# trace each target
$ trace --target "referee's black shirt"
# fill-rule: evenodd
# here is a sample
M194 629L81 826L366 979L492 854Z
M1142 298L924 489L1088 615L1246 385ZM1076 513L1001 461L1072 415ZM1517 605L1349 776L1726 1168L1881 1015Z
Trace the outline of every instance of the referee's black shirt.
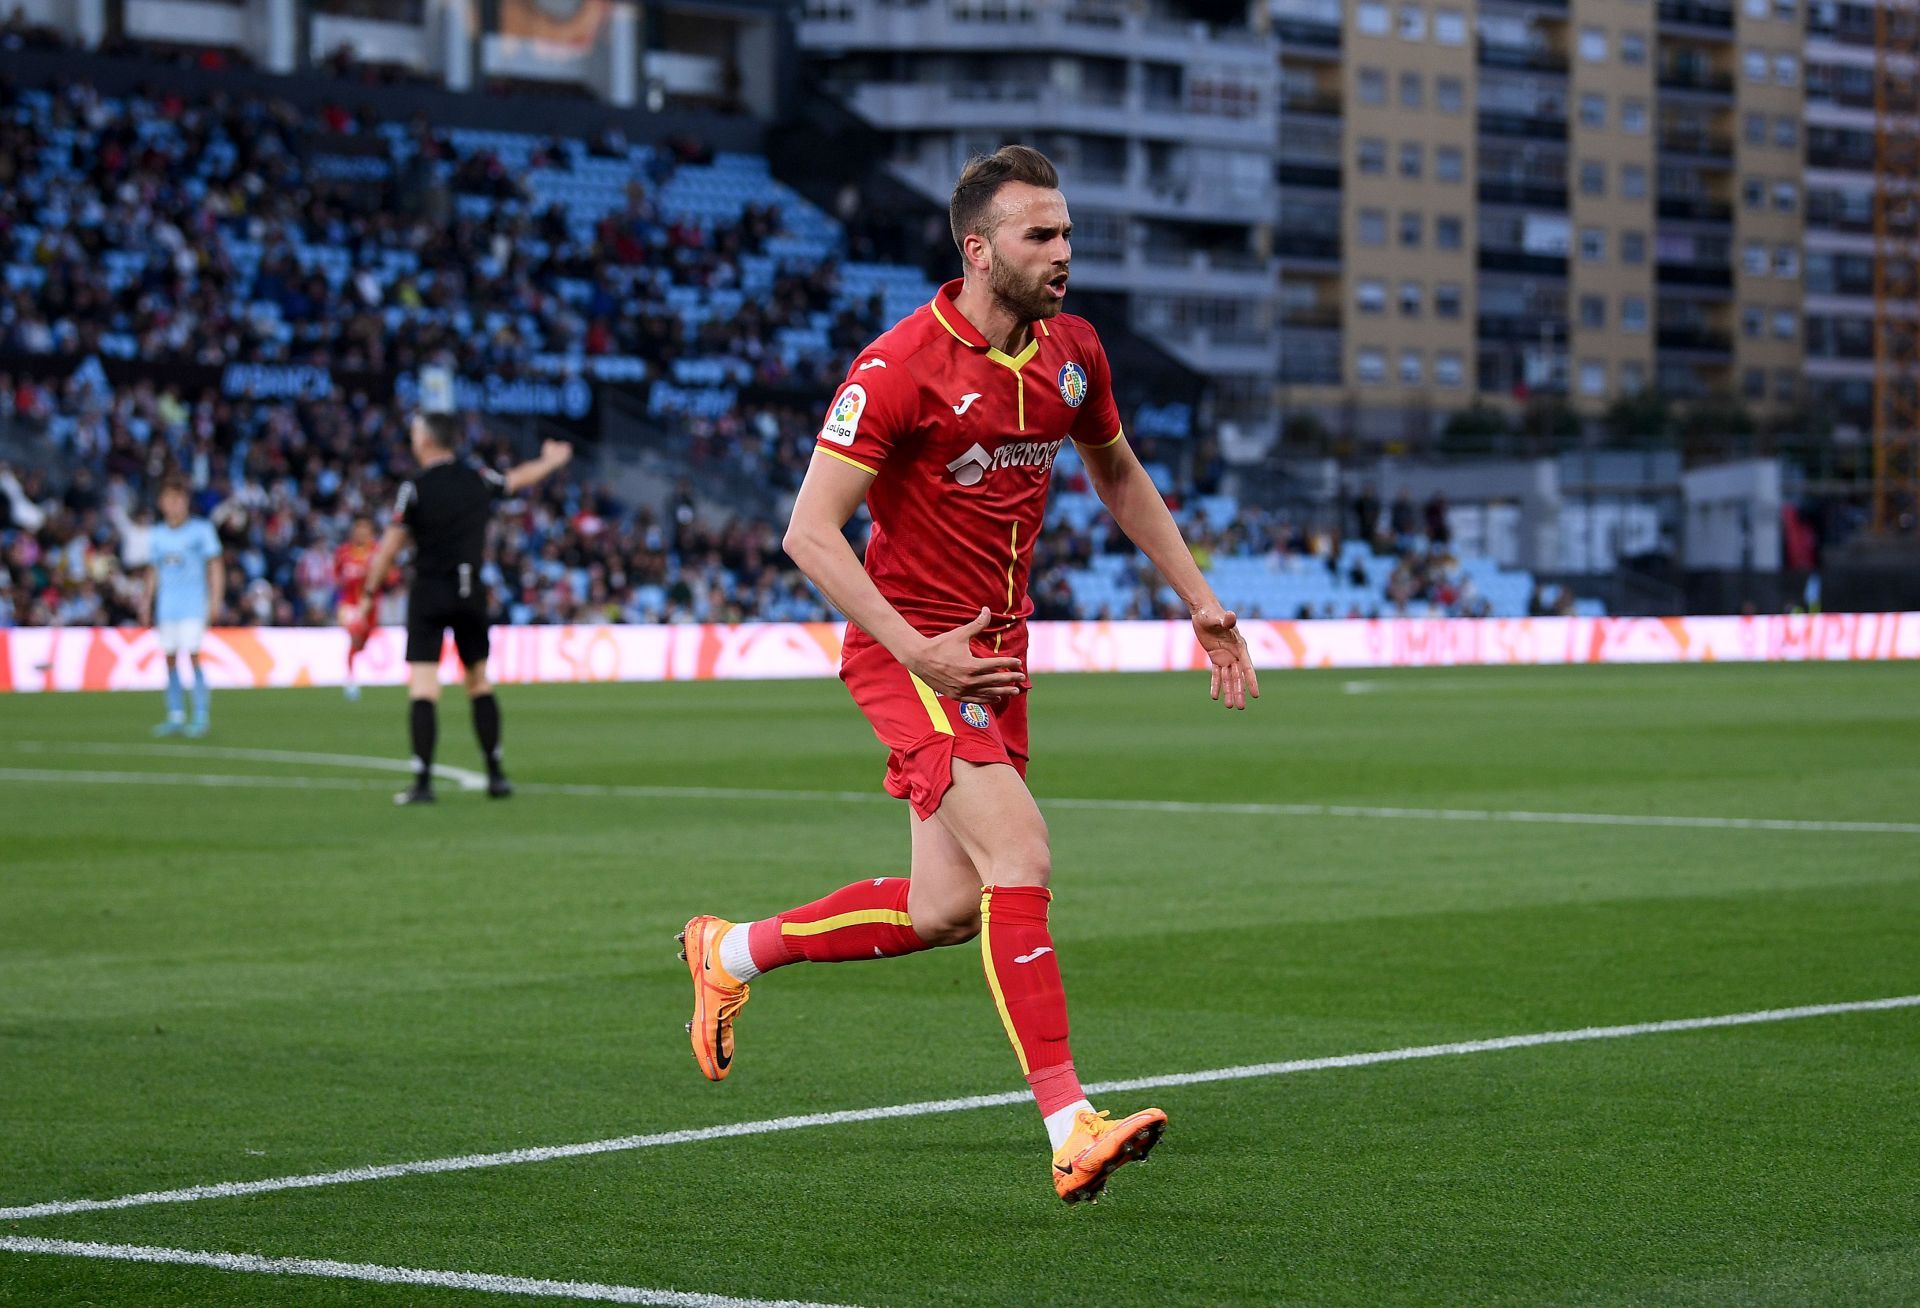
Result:
M483 565L487 528L495 503L506 494L506 483L501 473L457 458L425 468L402 486L395 507L395 519L409 528L415 546L414 581L476 577Z

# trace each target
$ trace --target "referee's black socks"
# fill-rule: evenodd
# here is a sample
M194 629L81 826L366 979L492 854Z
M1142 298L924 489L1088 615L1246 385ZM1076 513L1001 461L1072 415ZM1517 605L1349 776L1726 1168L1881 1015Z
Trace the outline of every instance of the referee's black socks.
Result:
M495 695L490 692L470 700L474 728L490 777L499 777L502 772L499 757L501 730L500 710Z
M437 738L437 716L435 703L432 699L417 698L410 701L410 728L415 774L415 785L419 788L431 788L431 770Z

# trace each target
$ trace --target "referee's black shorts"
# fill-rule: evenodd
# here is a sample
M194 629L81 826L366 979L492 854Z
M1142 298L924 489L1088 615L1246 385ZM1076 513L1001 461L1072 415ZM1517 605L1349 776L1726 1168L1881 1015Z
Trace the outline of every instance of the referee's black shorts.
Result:
M439 663L444 633L451 628L459 658L466 668L483 667L491 654L485 587L475 577L464 596L454 578L418 580L409 592L407 624L406 661L410 663Z

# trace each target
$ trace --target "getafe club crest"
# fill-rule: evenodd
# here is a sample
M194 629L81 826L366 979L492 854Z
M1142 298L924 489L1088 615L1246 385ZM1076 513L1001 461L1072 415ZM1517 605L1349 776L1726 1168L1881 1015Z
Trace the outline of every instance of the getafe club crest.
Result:
M1063 399L1070 407L1077 408L1081 405L1088 393L1088 381L1086 371L1076 362L1068 362L1061 367L1058 376L1058 388Z
M961 717L966 724L977 729L985 729L989 721L988 710L981 704L974 702L968 702L962 706Z

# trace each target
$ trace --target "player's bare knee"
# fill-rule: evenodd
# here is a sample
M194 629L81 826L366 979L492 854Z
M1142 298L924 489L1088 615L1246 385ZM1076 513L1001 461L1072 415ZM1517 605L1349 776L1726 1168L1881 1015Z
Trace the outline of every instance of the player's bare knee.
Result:
M997 885L1046 887L1050 880L1051 867L1049 846L1043 838L1021 842L993 859L991 883Z

